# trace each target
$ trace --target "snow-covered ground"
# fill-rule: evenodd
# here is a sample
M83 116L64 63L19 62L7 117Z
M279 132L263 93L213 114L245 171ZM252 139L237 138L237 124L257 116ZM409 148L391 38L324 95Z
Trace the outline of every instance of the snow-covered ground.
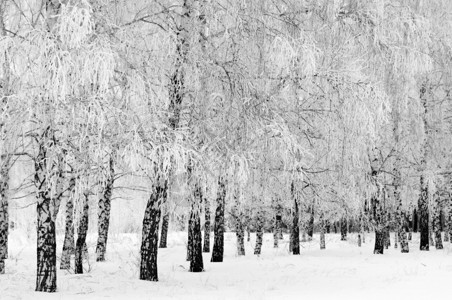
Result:
M29 240L24 232L15 229L10 236L10 258L7 262L7 275L0 275L0 299L206 299L383 299L426 299L433 296L446 296L450 293L448 287L452 277L452 245L445 242L445 250L418 251L418 235L414 235L409 254L401 254L399 249L390 248L382 255L373 255L373 234L366 235L366 242L360 249L356 244L356 236L352 234L346 242L340 240L339 235L327 234L327 250L319 250L318 235L312 242L302 243L301 255L295 256L288 253L288 235L284 236L279 248L274 249L272 234L265 234L262 254L258 257L252 253L256 235L252 234L251 242L246 242L246 257L236 256L234 233L227 233L225 240L225 258L223 263L210 263L210 253L204 253L205 273L189 273L186 260L186 233L174 232L169 234L168 249L159 249L159 282L147 282L138 280L139 270L139 236L132 234L110 235L107 251L107 262L97 263L94 256L95 234L90 235L88 242L91 260L84 275L76 275L66 271L58 271L58 292L54 294L34 293L36 260L35 242ZM58 248L60 253L62 244L59 236Z

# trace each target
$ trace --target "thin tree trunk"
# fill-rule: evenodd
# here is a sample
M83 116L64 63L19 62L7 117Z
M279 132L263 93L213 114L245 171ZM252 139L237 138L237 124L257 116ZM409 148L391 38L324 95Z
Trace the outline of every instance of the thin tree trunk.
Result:
M37 223L38 234L37 241L37 272L36 291L49 292L55 292L56 290L56 244L55 223L52 219L50 211L51 207L50 206L51 198L47 195L43 193L39 195L37 207L38 222Z
M394 175L393 180L394 191L393 192L394 200L397 206L396 213L396 225L395 240L394 247L397 248L398 246L398 242L400 242L401 248L401 253L408 253L409 249L406 232L406 219L404 216L402 209L403 205L402 200L400 193L401 182L400 161L400 153L399 149L400 131L399 127L400 121L400 114L398 109L399 105L398 104L399 98L397 97L395 98L396 106L393 111L393 119L394 125L393 129L395 145L395 162L393 172Z
M401 220L402 224L401 225L401 229L402 229L399 234L399 238L401 247L401 253L409 253L409 247L407 235L406 231L408 226L407 225L406 218L404 214L402 214ZM408 234L411 235L411 232Z
M450 219L449 224L449 240L452 244L452 231L451 224L452 216L449 216ZM452 214L452 211L449 213Z
M244 244L245 236L245 232L243 227L243 223L239 223L237 229L236 233L237 243L237 252L239 256L244 256L245 254L245 248Z
M256 243L254 251L255 256L256 255L260 255L261 253L262 246L263 240L263 233L264 217L262 211L259 210L257 214L256 225Z
M9 189L9 161L7 158L3 163L2 167L0 171L0 274L5 274L5 260L8 259L8 245L9 223L9 216L8 207L9 197L8 193Z
M292 182L291 190L294 203L293 215L292 234L292 251L293 255L299 255L300 253L300 241L299 236L300 232L299 225L299 212L298 197L295 191L295 189L294 182Z
M354 229L354 221L351 217L348 221L347 231L350 233L353 233Z
M412 239L412 233L414 230L414 222L413 213L411 209L407 212L407 221L408 230L407 228L408 234L408 241L411 241Z
M371 200L372 208L372 214L375 230L375 237L374 254L383 254L384 250L386 235L386 222L382 206L381 199L382 194L381 192L381 188L376 178L377 174L373 168L372 172L372 176L374 179L377 189L376 193L372 196Z
M452 195L452 194L449 194L449 197L448 206L449 204L448 219L449 236L449 240L452 244L452 200L451 202L450 198Z
M397 248L398 244L398 240L400 241L401 249L401 253L408 253L409 251L407 238L406 233L405 218L403 214L402 207L402 200L400 194L400 188L401 182L399 169L395 167L393 173L394 171L394 178L393 182L394 188L394 199L397 204L396 221L397 228L395 234L395 240L394 247ZM397 155L397 166L399 163L399 159ZM398 142L398 137L395 141Z
M226 189L224 180L220 177L218 182L219 188L218 186L217 199L216 198L217 205L215 214L214 235L214 244L213 246L211 262L223 262L224 244L224 213L225 205Z
M346 241L347 239L347 219L344 217L342 217L340 221L341 238L341 241Z
M84 247L86 247L86 240L88 228L88 217L89 207L88 194L84 194L83 205L83 209L80 215L81 215L77 232L77 237L75 253L75 274L83 274L83 267Z
M448 206L447 202L451 202L449 201L446 202L446 206L443 212L444 220L444 242L449 242L449 232L450 230L448 218L449 214L447 205Z
M65 232L65 236L64 240L62 253L61 258L60 269L70 270L71 255L75 254L74 226L73 221L74 196L75 181L75 177L72 177L69 182L69 194L66 201L66 213Z
M237 252L239 256L241 256L245 255L245 248L244 244L245 234L243 222L243 215L241 212L237 212L238 215L236 217L236 228L237 248Z
M277 231L276 224L274 230L273 234L274 242L273 246L274 248L278 248L279 246L278 229Z
M57 287L56 256L56 239L55 222L53 218L54 207L52 199L47 167L48 159L47 151L53 148L54 144L47 141L50 129L48 127L43 134L42 139L39 145L39 150L38 155L35 160L35 176L34 180L35 184L38 188L37 195L37 268L36 291L49 292L55 292Z
M400 219L400 225L398 234L397 235L397 231L395 235L399 237L400 245L400 251L403 253L407 253L411 250L409 248L408 241L406 231L407 226L406 223L406 219L402 212L401 214Z
M204 237L203 252L208 253L210 252L210 242L211 222L210 203L210 202L207 196L207 194L204 198L205 215L204 232Z
M320 249L322 250L326 248L325 241L325 223L323 213L322 214L321 212L319 221L320 229Z
M55 205L59 206L61 193L56 196L52 194L51 182L56 178L51 178L52 174L58 174L57 185L57 191L60 191L61 185L61 164L53 161L48 153L52 151L55 147L56 141L51 124L43 129L41 139L38 143L38 154L34 161L34 183L37 188L37 264L36 291L45 292L56 292L57 284L56 253L56 238L55 221L58 209ZM45 1L46 26L49 32L52 31L54 25L57 21L59 13L60 5L50 0ZM56 164L59 170L55 170L54 164Z
M420 251L429 251L429 223L428 200L428 189L427 184L424 180L424 176L422 174L420 178L421 186L421 192L418 203L419 219L420 244Z
M2 156L5 155L5 157L0 158L1 169L0 170L0 274L5 274L5 260L8 259L8 245L9 223L9 212L8 210L9 196L8 192L9 188L9 171L10 163L9 156L2 152ZM5 57L5 60L3 64L3 74L1 74L2 79L2 100L1 98L2 106L1 113L2 117L6 116L10 91L9 87L11 78L11 71L8 57ZM7 37L7 32L5 27L6 7L6 1L3 1L0 5L0 37ZM0 131L3 132L5 121L3 117L0 126ZM5 138L1 141L3 146L7 141ZM3 53L7 56L7 50ZM1 147L5 149L7 147Z
M425 179L425 175L424 172L426 168L428 156L428 149L429 145L428 141L429 131L427 117L428 110L427 106L426 89L424 85L420 88L420 95L421 103L424 109L423 115L424 131L424 140L422 149L423 153L421 160L421 164L422 172L420 178L420 186L421 190L419 199L418 200L419 227L420 235L420 251L429 251L429 218L428 195L428 184Z
M429 229L429 245L431 246L435 246L434 235L434 229L433 222L434 216L431 215L435 213L430 212L429 215L429 225L428 223Z
M385 234L383 229L377 228L376 227L375 234L375 241L374 254L383 254L384 252L384 246Z
M314 229L314 203L312 203L310 210L310 217L309 219L307 228L308 240L311 241L313 237Z
M293 227L292 225L290 229L289 242L289 253L292 253L293 251L293 241L294 237L293 232Z
M278 244L279 244L278 240L281 239L282 233L281 229L282 217L281 212L281 208L279 203L277 203L275 207L275 214L274 229L273 227L274 233L274 248L278 248Z
M107 172L107 176L104 189L98 202L98 237L96 251L97 256L96 261L105 261L105 257L108 235L110 216L111 205L112 191L114 183L114 178L115 174L114 167L114 159L115 153L113 150L110 155L109 164L109 168Z
M167 248L167 241L169 222L169 213L166 209L164 216L163 214L162 222L162 226L161 231L159 248Z
M414 208L412 214L413 221L412 232L419 232L419 216L417 211L416 208Z
M202 272L204 269L203 265L202 248L201 220L200 219L202 196L201 190L199 186L196 186L193 195L190 217L192 229L189 231L192 235L191 239L192 243L190 262L190 272Z
M157 257L158 249L158 232L161 212L160 209L160 205L165 203L167 196L167 182L162 183L160 178L157 178L157 183L147 203L143 220L141 251L140 274L140 280L154 281L158 281Z
M358 232L358 247L361 247L362 241L363 225L363 215L364 214L360 213L358 221L358 227L359 225Z
M388 249L390 246L390 237L389 224L389 218L387 215L387 218L385 218L386 223L384 228L384 232L385 236L384 245L385 249Z
M434 208L435 210L433 224L433 228L435 236L435 245L436 249L443 249L443 246L441 234L441 205L440 201L441 201L439 193L435 193L434 198L434 202L435 207Z

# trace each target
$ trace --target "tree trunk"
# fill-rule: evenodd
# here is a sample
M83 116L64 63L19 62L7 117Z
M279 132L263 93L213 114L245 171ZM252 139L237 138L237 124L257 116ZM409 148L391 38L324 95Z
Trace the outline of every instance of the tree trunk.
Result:
M429 220L428 224L429 232L429 245L431 246L435 246L434 237L434 224L433 226L434 216L432 216L436 213L433 211L434 212L429 212Z
M105 257L108 235L110 217L111 203L112 191L114 183L114 160L115 152L113 151L110 155L109 164L109 168L107 172L107 176L104 189L98 202L98 237L96 251L97 256L96 261L105 261Z
M341 241L346 241L347 239L347 220L344 216L342 219L341 217L340 223L341 237Z
M383 254L385 244L386 236L386 229L385 218L382 206L381 199L382 194L380 185L376 178L376 173L372 170L373 177L377 186L377 192L373 195L371 199L372 211L372 216L374 224L375 232L375 239L374 254Z
M279 244L278 240L281 239L282 235L282 228L281 230L282 221L281 208L279 203L277 203L275 209L275 216L274 229L273 227L274 233L274 248L278 248L278 244Z
M412 232L419 232L419 217L418 213L416 209L413 209L412 215L413 221Z
M278 230L276 227L276 223L278 222L275 222L275 226L273 234L274 242L273 246L275 247L273 248L277 248L279 247L279 243Z
M5 274L5 260L8 259L8 245L9 223L9 217L8 206L9 198L8 194L9 188L9 164L8 160L4 160L2 167L0 171L0 274Z
M237 252L239 256L241 256L245 255L245 248L244 244L245 234L243 223L241 221L236 224L237 226L236 230L237 246Z
M300 241L299 236L300 232L299 227L299 212L298 197L295 191L294 183L292 182L291 190L294 203L293 215L292 236L292 251L293 255L299 255L300 253Z
M426 87L423 85L420 90L420 95L421 103L424 109L422 116L424 125L424 138L422 150L423 154L420 162L422 170L421 169L420 184L420 196L418 200L419 227L420 235L420 251L429 251L429 218L428 195L428 184L425 179L425 174L424 174L427 164L428 157L429 137L429 130L427 118L428 109L427 106Z
M359 227L358 242L358 246L361 247L361 243L364 243L364 217L363 212L361 212L359 218Z
M384 230L379 228L376 228L375 233L375 241L374 254L383 254L384 250L384 246L385 234Z
M401 219L402 222L401 227L402 230L399 233L399 239L401 247L401 253L409 253L409 247L406 230L408 226L406 222L406 218L403 213Z
M449 194L449 202L448 200L449 205L448 220L449 236L449 240L452 244L452 201L450 199L451 194L450 196Z
M219 188L218 186L217 199L216 198L217 205L215 214L214 235L214 244L213 246L211 262L223 262L224 244L224 213L225 205L226 189L224 180L220 177L218 182Z
M211 223L210 202L207 196L205 198L204 196L205 210L205 216L204 233L204 237L203 252L208 253L210 252L210 241Z
M243 214L240 212L235 212L237 213L236 220L236 230L237 248L237 252L239 256L241 256L245 255L245 248L244 244L245 234L243 222Z
M190 261L190 272L202 272L204 269L203 265L202 248L201 220L200 220L202 196L201 190L199 186L195 186L193 194L192 204L191 208L190 219L191 230L189 231L192 235L191 239L192 243L192 247L190 253L191 254Z
M323 212L320 216L319 225L320 223L320 249L322 250L326 248L325 243L325 223L323 215Z
M49 292L56 292L56 281L57 277L56 268L56 242L55 223L51 216L50 209L51 198L46 195L47 193L40 192L38 197L37 212L38 217L37 222L37 272L36 291Z
M158 281L157 259L158 249L158 237L160 217L161 212L160 209L160 205L165 204L167 197L167 182L162 183L160 178L157 178L157 183L147 203L143 220L141 251L140 274L140 280L154 281Z
M162 227L161 231L159 248L167 248L167 241L169 222L169 213L170 212L166 211L162 219Z
M254 251L255 256L256 255L260 255L261 253L262 246L263 240L263 233L264 217L262 211L259 210L257 214L256 223L256 243Z
M450 230L448 218L449 215L448 210L448 204L446 204L446 206L443 212L444 220L444 242L449 242L449 232ZM450 200L446 202L446 203L450 201Z
M408 243L406 233L406 219L403 213L402 208L403 205L400 193L401 183L400 160L399 139L400 141L400 131L399 127L400 121L399 103L398 105L399 98L397 97L395 98L396 104L393 111L393 119L394 125L393 129L395 145L395 162L393 172L394 175L393 180L394 191L393 192L394 200L397 206L396 213L396 227L394 247L397 248L398 246L398 242L400 242L401 248L401 253L408 253L409 251Z
M187 236L188 237L187 242L187 246L186 261L191 261L192 254L193 250L193 237L194 235L192 231L193 231L193 220L190 213L188 220L187 233L188 233Z
M53 148L53 143L48 143L47 140L49 128L43 134L43 140L39 144L39 150L38 155L35 160L35 175L34 180L35 184L38 188L37 195L37 268L36 291L49 292L55 292L57 287L56 283L57 279L56 264L56 236L54 214L54 201L52 201L50 181L51 180L48 176L47 164L49 159L47 153L48 150Z
M75 181L75 177L72 177L69 182L69 194L66 201L66 214L65 231L65 235L62 252L61 259L60 269L69 270L70 268L71 255L75 254L74 226L73 221L74 196Z
M435 210L433 224L433 229L435 236L435 245L436 249L443 249L443 246L441 234L441 199L439 193L435 193L434 198L434 202L435 207L434 208Z
M310 210L310 216L307 228L308 240L311 241L313 237L314 229L314 204L312 204Z
M419 221L420 243L420 251L429 251L429 223L428 200L428 189L427 184L424 180L424 176L422 174L420 178L421 186L421 193L418 202Z
M293 252L293 241L294 237L293 232L293 227L292 225L290 229L289 242L289 253Z
M55 147L56 140L54 135L53 128L49 125L43 129L41 139L38 143L38 154L34 161L34 183L37 188L37 266L36 291L45 292L56 292L57 284L56 259L56 237L55 222L62 194L52 195L53 190L50 183L54 180L57 182L56 190L60 193L62 186L62 165L58 162L52 161L51 156L48 152L52 152ZM51 32L58 18L60 5L50 0L45 1L46 26L48 31ZM51 178L56 174L59 178ZM56 166L59 170L54 170Z
M86 240L88 228L88 221L89 203L88 194L84 194L83 210L80 215L81 215L77 232L77 237L75 253L75 274L83 274L83 267L84 247L86 247Z
M1 166L0 173L0 274L5 274L5 260L8 259L8 245L9 223L9 213L8 209L9 197L9 181L10 155L2 151L0 161ZM2 106L1 113L2 117L2 121L0 124L0 132L4 133L5 127L5 120L8 114L8 99L12 92L10 88L11 74L11 67L6 53L9 51L5 51L5 60L3 64L3 74L1 74L2 80L2 96L1 100ZM7 18L6 11L6 0L0 6L0 34L2 38L6 37L7 33L5 25L5 19ZM2 134L3 137L1 141L2 146L2 150L6 150L5 144L8 142L5 136Z
M348 221L347 231L350 233L353 233L354 229L354 222L352 218L351 217Z
M390 246L390 234L389 225L387 223L389 223L389 220L386 221L386 225L384 228L385 239L384 244L385 249L388 249Z
M401 248L402 253L409 253L409 248L406 231L406 219L403 213L402 208L402 200L400 194L401 179L400 176L401 176L399 168L395 167L394 170L394 178L393 182L394 188L394 199L397 204L396 221L397 227L395 235L395 243L394 247L397 248L397 243L398 245L397 237L400 242ZM399 159L398 155L396 159L397 161L397 166L399 165ZM396 141L398 143L398 137Z

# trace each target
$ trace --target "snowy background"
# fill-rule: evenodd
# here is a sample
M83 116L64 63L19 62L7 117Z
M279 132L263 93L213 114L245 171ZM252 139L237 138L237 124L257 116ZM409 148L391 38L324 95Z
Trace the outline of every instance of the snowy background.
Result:
M273 248L273 234L265 234L262 256L253 255L255 235L251 233L251 241L246 243L246 256L238 257L236 253L235 233L226 233L225 238L225 255L223 263L210 263L211 253L203 253L205 273L188 273L189 262L185 261L187 236L186 232L173 232L168 235L168 249L159 249L159 282L148 282L139 280L139 260L140 236L136 234L111 234L107 252L107 262L95 263L95 235L88 235L89 263L85 265L85 274L75 275L71 272L58 270L58 290L56 294L34 293L36 257L34 237L29 238L24 230L13 230L10 236L10 259L6 261L7 273L0 278L0 300L17 299L239 299L409 299L427 299L447 295L452 271L452 245L445 243L445 250L418 251L419 235L414 233L409 254L402 254L399 249L390 248L382 255L373 255L373 234L366 234L366 243L358 248L355 234L349 234L348 241L340 241L340 234L326 234L326 250L319 250L319 236L315 235L311 242L302 243L301 255L293 256L288 252L289 238L286 233L278 248ZM58 236L58 259L61 252L62 236Z

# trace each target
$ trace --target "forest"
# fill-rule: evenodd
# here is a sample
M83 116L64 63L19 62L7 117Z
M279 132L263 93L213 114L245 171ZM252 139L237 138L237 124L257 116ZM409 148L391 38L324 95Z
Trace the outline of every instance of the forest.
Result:
M99 283L125 266L128 285L151 283L156 296L180 273L205 276L241 273L240 258L244 265L281 259L289 266L326 257L324 261L339 256L365 257L386 264L437 258L447 264L442 270L452 276L452 76L452 1L445 0L7 0L0 0L0 296L16 295L7 288L21 281L30 298L38 292L70 291L69 280L91 274ZM245 294L227 294L226 299L248 299ZM216 299L218 290L208 297Z

